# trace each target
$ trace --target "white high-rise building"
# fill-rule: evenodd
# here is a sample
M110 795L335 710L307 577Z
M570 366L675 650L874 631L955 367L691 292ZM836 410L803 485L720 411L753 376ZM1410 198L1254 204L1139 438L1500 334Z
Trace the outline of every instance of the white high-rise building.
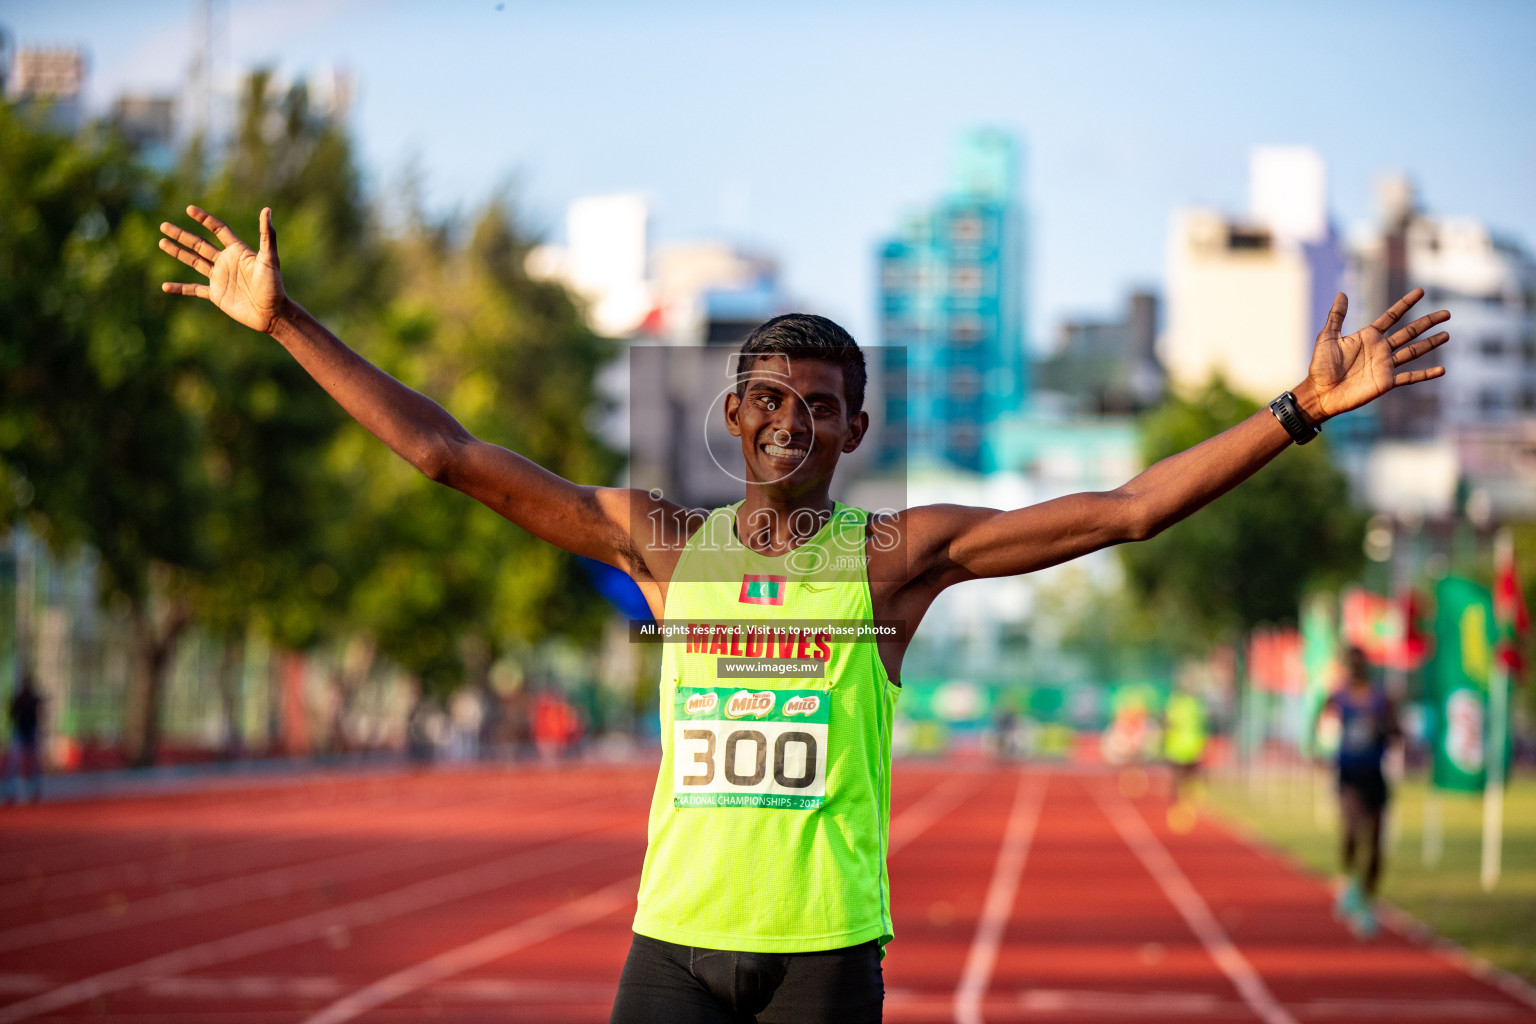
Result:
M1314 244L1323 240L1328 234L1326 166L1319 153L1309 147L1283 146L1256 147L1250 155L1249 203L1250 215L1256 223L1265 226L1278 238L1291 243Z
M565 245L539 245L528 254L527 269L535 278L560 280L586 300L586 321L595 332L612 338L642 337L671 344L685 345L738 343L755 325L786 310L786 301L778 285L778 267L773 260L723 241L676 242L654 247L650 246L649 203L640 194L618 194L578 198L567 208Z
M593 330L608 337L626 337L636 330L652 307L653 295L648 276L649 206L644 196L636 194L615 194L578 198L568 208L566 220L567 245L540 245L529 254L528 270L536 277L560 279L587 301L587 320Z
M1264 402L1304 379L1315 338L1341 278L1344 260L1328 215L1325 164L1315 151L1302 147L1258 147L1250 160L1250 212L1245 218L1233 218L1211 209L1184 209L1174 215L1167 248L1167 321L1161 344L1163 361L1175 386L1187 389L1200 386L1220 373L1234 389Z

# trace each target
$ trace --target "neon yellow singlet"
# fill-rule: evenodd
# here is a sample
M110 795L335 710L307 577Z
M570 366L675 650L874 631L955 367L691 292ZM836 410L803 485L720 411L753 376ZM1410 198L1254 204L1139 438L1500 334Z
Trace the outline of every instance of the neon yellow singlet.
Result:
M1187 693L1175 693L1169 697L1165 713L1166 725L1164 752L1168 760L1181 764L1193 764L1201 759L1206 742L1204 706L1199 699Z
M887 678L873 637L782 635L731 636L726 624L747 622L767 628L785 620L872 623L865 540L867 512L839 504L819 533L786 557L766 557L741 544L734 528L737 505L714 510L685 548L667 593L664 617L667 626L691 625L690 641L664 644L660 688L662 759L649 820L649 840L633 930L647 936L690 946L753 952L809 952L892 938L886 854L889 820L892 718L899 688ZM772 664L815 667L820 662L825 678L776 677ZM727 665L747 664L749 674L721 677Z

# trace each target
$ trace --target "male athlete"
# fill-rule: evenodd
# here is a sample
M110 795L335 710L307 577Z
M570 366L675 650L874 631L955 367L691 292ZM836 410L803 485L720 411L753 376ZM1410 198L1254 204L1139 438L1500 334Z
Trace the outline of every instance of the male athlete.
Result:
M441 407L363 360L284 294L270 209L261 211L259 251L252 251L218 218L192 206L187 210L220 244L166 222L160 248L207 277L207 284L166 283L165 292L209 299L236 321L274 336L348 413L426 476L472 496L526 530L567 550L612 564L635 578L659 623L689 623L688 642L665 645L661 684L662 756L632 942L612 1016L614 1022L879 1021L883 994L879 958L892 933L885 859L889 812L892 717L904 649L931 602L946 588L962 581L1031 572L1116 543L1149 538L1240 483L1294 442L1310 440L1324 421L1397 387L1441 376L1443 369L1396 369L1448 340L1446 333L1418 337L1450 316L1441 310L1387 333L1421 295L1415 290L1360 332L1341 337L1347 301L1340 293L1317 340L1307 379L1243 423L1151 467L1115 491L1071 495L1015 511L936 504L876 517L833 501L828 489L840 456L857 448L867 429L864 356L846 332L822 317L794 314L767 322L744 343L737 388L723 398L722 413L746 460L745 497L739 504L702 514L643 491L573 484L508 450L474 438ZM871 644L790 625L811 619L831 623L898 621L900 630Z
M1374 904L1382 866L1382 825L1390 793L1381 765L1390 745L1401 740L1402 735L1395 704L1385 687L1373 681L1365 655L1358 647L1349 647L1346 658L1348 676L1343 686L1329 696L1320 713L1334 713L1341 729L1336 761L1341 827L1341 873L1334 913L1361 939L1373 938L1377 927Z

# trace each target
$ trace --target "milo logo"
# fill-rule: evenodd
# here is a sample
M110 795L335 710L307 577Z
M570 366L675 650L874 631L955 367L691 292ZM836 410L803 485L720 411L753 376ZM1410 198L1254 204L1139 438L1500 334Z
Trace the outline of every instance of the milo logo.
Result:
M787 716L804 715L808 716L814 714L819 708L820 698L815 695L806 695L790 699L784 706L783 713Z
M776 696L771 691L762 691L754 693L743 690L733 695L726 704L725 715L729 718L736 719L746 717L761 718L773 710L776 702Z
M695 715L707 713L713 711L717 705L718 699L714 692L694 694L686 699L685 706L685 713L689 715Z

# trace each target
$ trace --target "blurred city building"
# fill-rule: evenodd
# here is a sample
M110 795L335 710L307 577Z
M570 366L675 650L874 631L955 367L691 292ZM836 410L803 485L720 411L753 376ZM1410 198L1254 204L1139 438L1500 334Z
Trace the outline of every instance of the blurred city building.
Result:
M1452 343L1407 366L1443 365L1448 373L1432 386L1395 391L1376 403L1368 423L1372 443L1357 472L1362 491L1373 509L1396 517L1441 519L1467 510L1486 522L1536 519L1536 261L1519 244L1472 218L1435 216L1422 211L1410 180L1392 175L1377 181L1378 222L1350 234L1349 286L1354 303L1346 329L1354 329L1414 286L1426 289L1416 312L1449 309Z
M1032 722L1096 729L1106 690L1119 682L1156 678L1155 666L1146 675L1121 667L1121 677L1105 677L1069 635L1075 621L1093 614L1091 605L1122 586L1122 568L1113 550L1105 549L1064 564L1021 576L977 579L940 594L926 613L903 662L903 704L897 726L897 742L904 750L965 749L980 743L996 709L1015 705ZM984 474L965 470L947 461L916 460L908 473L908 504L955 503L1001 509L1019 508L1083 490L1108 490L1120 485L1140 468L1137 431L1130 417L1054 417L1033 413L1009 419L991 438L1010 467Z
M1166 373L1156 353L1159 305L1156 294L1140 290L1129 295L1126 312L1115 320L1069 320L1062 324L1054 353L1036 363L1032 375L1036 399L1051 395L1074 411L1098 415L1133 414L1158 403L1166 387Z
M34 111L42 116L57 130L72 133L81 129L85 115L84 97L88 64L84 51L72 48L22 47L17 51L5 73L5 98L18 109Z
M1412 287L1425 288L1421 307L1449 309L1455 343L1411 365L1445 365L1447 376L1434 389L1409 389L1388 395L1379 406L1379 430L1383 437L1426 439L1443 435L1448 429L1489 427L1536 416L1536 261L1516 243L1472 218L1436 217L1420 211L1412 184L1403 177L1389 177L1377 183L1380 222L1351 237L1350 278L1359 296L1349 327L1359 326L1371 309L1382 308Z
M993 429L991 440L998 463L1007 472L1019 473L1053 497L1062 494L1113 489L1127 482L1141 469L1140 434L1133 416L1057 415L1042 411L1001 420Z
M195 6L193 53L184 88L174 93L125 93L111 99L104 107L86 105L90 58L82 49L20 46L14 53L0 30L0 93L15 109L42 117L53 130L74 135L93 123L104 123L116 129L144 163L162 173L172 170L181 147L193 136L202 136L204 157L211 159L226 145L238 91L249 79L220 78L217 56L221 46L217 28L227 16L226 4L205 0ZM268 88L281 95L296 91L309 114L339 123L350 113L356 90L352 76L345 67L325 63L315 72L295 77L276 72L270 75Z
M1166 255L1167 322L1161 352L1174 386L1197 388L1218 373L1235 389L1263 402L1300 382L1305 376L1314 340L1341 281L1344 264L1342 245L1327 212L1326 166L1317 152L1305 147L1258 147L1251 153L1249 213L1235 218L1204 207L1175 212Z
M579 198L567 209L565 242L539 245L528 256L527 269L534 278L562 281L585 300L587 324L600 334L629 343L600 377L599 385L610 406L599 427L607 442L628 453L628 484L660 489L670 498L695 507L715 506L740 499L742 484L725 468L740 460L738 444L724 435L715 403L734 380L728 353L762 322L795 308L781 285L775 260L724 240L692 240L652 244L649 203L643 195L628 193Z
M566 216L566 245L544 244L530 251L526 268L534 278L560 280L587 301L586 316L590 328L607 337L627 337L638 328L651 307L651 286L648 278L649 206L644 197L633 193L579 198L569 206Z
M173 98L148 95L124 95L114 101L110 120L126 140L147 164L161 171L169 171L176 162L178 125L176 113L176 102Z
M954 183L932 207L907 217L900 232L877 249L882 347L870 354L881 361L887 429L881 458L891 463L906 455L907 505L954 502L994 508L1018 508L1074 492L1117 488L1140 469L1139 435L1133 415L1161 398L1166 379L1155 348L1160 303L1150 292L1131 295L1123 315L1065 323L1056 352L1030 367L1025 342L1025 219L1018 188L1018 147L1006 133L984 130L965 135L956 153ZM1064 695L1102 684L1084 658L1063 648L1055 592L1114 591L1120 584L1120 566L1110 552L1098 552L1074 563L1021 577L978 580L940 595L929 610L905 660L903 687L915 706L933 704L939 718L954 718L940 706L970 707L976 722L987 720L985 709L1017 703L1036 715L1036 697L1064 708L1094 703Z
M1025 356L1024 217L1018 190L1018 146L1011 136L998 130L984 129L965 134L956 150L952 188L932 206L907 217L896 235L879 246L880 341L890 349L881 368L890 379L888 418L904 425L910 457L943 460L976 472L996 468L987 433L994 422L1023 408L1029 385Z
M1453 343L1412 365L1445 365L1448 374L1430 387L1404 389L1335 422L1328 428L1335 455L1349 474L1357 496L1373 510L1402 523L1449 523L1464 512L1479 524L1536 519L1536 261L1522 246L1475 219L1431 215L1421 210L1410 181L1396 175L1377 184L1378 222L1352 231L1346 245L1328 217L1325 167L1316 152L1298 147L1260 147L1251 154L1249 214L1235 219L1207 209L1182 210L1175 214L1167 255L1167 325L1159 345L1174 386L1197 386L1219 372L1237 389L1262 402L1304 378L1311 348L1336 289L1352 297L1345 332L1356 330L1415 286L1426 290L1415 314L1448 308Z
M700 241L659 245L654 256L654 301L641 333L670 344L738 346L757 325L794 308L779 282L779 267L773 259L723 242Z
M588 325L607 337L673 345L738 345L755 326L792 308L779 283L779 268L773 259L720 240L683 241L653 246L650 237L648 200L638 193L584 197L571 203L566 216L566 242L539 245L530 252L526 268L536 278L561 281L586 300Z

